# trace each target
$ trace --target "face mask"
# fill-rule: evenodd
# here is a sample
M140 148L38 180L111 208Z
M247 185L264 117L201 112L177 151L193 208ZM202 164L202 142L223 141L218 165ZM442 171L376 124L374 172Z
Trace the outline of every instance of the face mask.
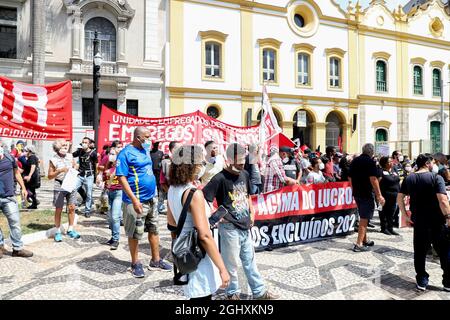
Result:
M404 156L399 156L398 160L400 161L398 162L403 162L404 160Z
M206 170L206 167L205 166L201 166L200 171L197 175L197 178L200 179L201 179L201 177L205 174Z
M143 148L148 149L150 148L152 143L151 144L151 139L145 139L141 140L139 137L138 139L141 144Z
M108 160L110 161L108 162L112 162L116 161L116 155L109 155Z
M82 146L82 147L84 150L88 149L88 144L87 143L83 143Z
M113 149L111 150L110 151L110 155L116 155L116 151Z
M319 170L323 170L325 167L326 166L322 163L320 163L319 166Z
M439 167L435 164L433 164L432 171L434 173L438 173L439 171Z
M285 164L287 164L288 163L290 159L289 158L285 158L281 161Z
M67 153L67 149L61 149L59 152L60 155L65 156Z
M407 172L411 172L412 170L413 169L409 166L405 167L405 169Z

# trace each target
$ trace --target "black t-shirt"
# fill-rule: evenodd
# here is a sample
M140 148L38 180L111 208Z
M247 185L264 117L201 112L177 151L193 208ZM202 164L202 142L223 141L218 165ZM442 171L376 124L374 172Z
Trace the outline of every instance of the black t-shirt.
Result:
M79 168L80 176L89 176L94 175L95 177L96 169L96 164L98 159L96 150L92 150L86 151L80 148L79 148L72 154L74 158L79 157Z
M222 205L230 212L223 218L227 221L232 223L237 227L244 230L250 229L250 211L248 199L250 191L250 182L248 173L244 170L238 175L235 175L225 170L223 170L214 176L208 184L203 189L204 197L209 202L213 202L216 198L218 206Z
M35 170L30 180L27 184L28 185L33 186L31 185L36 185L38 181L37 180L39 168L39 162L38 158L34 155L31 155L27 160L26 164L25 162L23 177L28 176L31 170L31 166L34 165L36 166Z
M296 180L298 175L301 170L301 167L299 163L293 158L289 159L289 162L285 163L283 161L283 166L286 176L295 180Z
M411 173L402 183L400 191L403 194L410 196L410 209L412 213L412 221L417 225L443 224L445 223L445 219L439 205L437 194L446 194L445 184L443 178L440 176L430 172L426 172L422 173Z
M353 195L357 197L364 198L373 198L373 189L370 181L370 177L378 177L379 173L377 169L375 161L367 155L363 154L351 161L349 176L352 179Z
M3 159L0 160L0 198L12 197L15 195L14 172L15 169L17 169L17 164L13 158L9 155L4 155Z
M389 172L381 170L381 178L380 185L381 193L384 197L388 196L392 197L396 197L400 189L400 177L394 172Z

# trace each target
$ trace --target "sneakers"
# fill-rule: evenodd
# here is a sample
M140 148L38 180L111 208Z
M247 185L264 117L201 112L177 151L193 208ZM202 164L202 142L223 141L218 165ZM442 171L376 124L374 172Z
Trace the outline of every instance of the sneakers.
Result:
M232 295L227 295L227 300L241 300L240 297L239 293L236 293Z
M389 236L393 234L387 229L382 230L380 232L384 234Z
M54 241L57 242L62 242L62 234L59 232L57 232L54 237Z
M72 230L70 231L68 231L67 234L70 238L75 239L79 239L81 237L80 234L79 235L76 231Z
M353 251L356 252L365 252L369 251L368 246L360 246L356 244L355 244L353 248Z
M428 280L427 278L421 279L418 280L416 276L416 288L420 291L426 291L427 286L428 284Z
M118 241L114 241L111 245L110 250L117 250L119 245L119 242Z
M368 228L373 228L371 229L376 228L376 226L369 222L368 224Z
M105 244L110 246L115 242L112 238L105 243Z
M367 247L371 247L374 246L374 241L366 241L368 242L363 242L363 246Z
M172 266L161 259L157 262L153 262L155 261L151 260L149 265L148 268L149 270L170 271L172 270Z
M33 253L30 251L24 249L18 250L14 250L13 248L12 256L15 257L19 257L28 258L33 256Z
M90 218L91 216L91 214L90 213L86 213L84 214L85 218Z
M135 263L137 264L132 264L131 267L128 268L128 272L129 271L132 273L133 277L137 278L141 278L145 277L145 273L143 267L141 263Z
M258 300L276 300L280 298L280 296L270 292L268 290L261 296L253 299Z
M449 292L450 292L450 286L448 287L444 286L443 289L444 291Z

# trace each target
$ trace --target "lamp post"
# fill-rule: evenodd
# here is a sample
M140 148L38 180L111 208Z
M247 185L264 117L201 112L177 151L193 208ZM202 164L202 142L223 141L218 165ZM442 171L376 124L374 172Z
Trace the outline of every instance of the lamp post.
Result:
M101 65L103 61L98 49L99 45L98 33L99 32L95 31L95 36L93 42L93 91L94 113L94 119L93 128L95 133L95 137L94 139L97 146L99 142L98 139L99 129L98 131L100 113L99 110L99 98L100 76L101 78L100 71Z

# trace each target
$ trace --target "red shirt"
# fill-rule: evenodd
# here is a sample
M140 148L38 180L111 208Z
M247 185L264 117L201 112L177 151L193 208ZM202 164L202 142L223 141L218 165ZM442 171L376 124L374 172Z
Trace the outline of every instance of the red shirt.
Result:
M324 175L324 176L332 178L334 177L334 171L333 162L331 159L330 162L329 160L325 166L325 169L323 173Z

